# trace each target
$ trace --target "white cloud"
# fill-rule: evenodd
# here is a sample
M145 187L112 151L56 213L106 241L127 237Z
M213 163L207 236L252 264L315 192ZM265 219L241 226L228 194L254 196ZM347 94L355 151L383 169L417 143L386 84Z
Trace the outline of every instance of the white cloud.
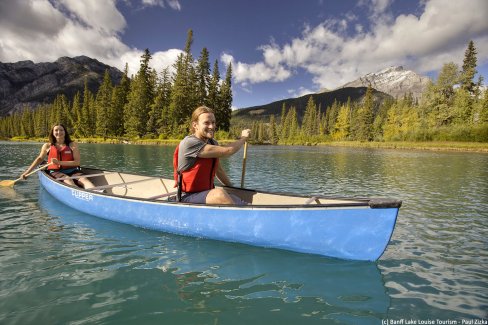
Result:
M142 5L145 7L150 6L148 7L155 6L159 6L163 8L165 8L165 2L171 8L175 10L181 10L181 5L178 0L165 0L167 1L161 0L142 0Z
M299 89L289 89L287 90L288 94L292 97L299 97L313 93L317 92L316 91L308 89L304 87L299 87Z
M267 81L277 82L285 80L291 76L291 72L283 67L282 65L271 65L267 63L260 62L253 64L248 64L240 62L235 62L235 61L232 55L225 53L221 54L221 61L227 65L232 62L233 71L233 75L236 82L242 84L248 82L253 83L257 83Z
M327 20L316 26L304 28L302 35L281 46L273 43L259 47L263 54L263 61L250 64L242 62L232 63L238 67L234 74L236 82L248 81L252 83L284 80L292 76L291 72L301 68L313 75L313 80L318 88L334 88L369 72L375 72L392 65L401 65L422 73L440 69L444 63L451 61L461 64L467 44L472 38L478 51L478 63L488 61L488 20L486 16L488 9L488 0L449 1L445 0L431 0L424 3L423 12L418 17L413 15L400 15L394 18L389 11L391 0L375 0L372 2L360 2L360 6L368 5L370 25L369 31L358 22L356 16L347 13L344 19ZM346 32L350 24L357 34L351 36Z
M0 28L1 32L0 45L0 62L16 62L22 60L31 60L37 62L53 61L63 56L71 56L85 55L123 70L128 62L129 74L135 74L139 68L142 50L129 47L121 41L120 36L126 27L126 21L115 5L115 0L32 0L28 1L6 0L0 0ZM150 64L159 71L166 67L171 67L180 51L176 49L152 53L153 59ZM179 1L174 0L165 0L171 8L180 9Z

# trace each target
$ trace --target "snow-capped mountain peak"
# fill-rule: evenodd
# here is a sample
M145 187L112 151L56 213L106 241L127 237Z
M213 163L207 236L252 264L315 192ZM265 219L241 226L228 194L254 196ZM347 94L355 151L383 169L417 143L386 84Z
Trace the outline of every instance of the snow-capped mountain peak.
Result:
M421 76L413 71L404 69L402 66L393 66L384 69L378 72L369 73L353 81L347 83L337 88L354 87L366 87L370 85L377 90L387 93L396 98L402 97L406 94L411 93L415 98L419 98L424 90L425 90L430 80L428 77Z

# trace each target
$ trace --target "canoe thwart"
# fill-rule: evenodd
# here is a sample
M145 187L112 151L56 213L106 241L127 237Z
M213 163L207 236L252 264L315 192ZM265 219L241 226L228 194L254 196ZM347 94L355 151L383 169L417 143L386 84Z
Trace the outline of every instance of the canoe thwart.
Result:
M128 185L144 182L151 181L156 179L158 178L149 178L140 180L133 181L120 183L114 184L105 185L93 187L85 190L89 191L93 191L96 190L107 189L115 187L125 187Z
M57 180L60 181L62 181L70 179L74 180L75 179L86 178L90 178L99 176L103 176L112 174L116 174L119 172L109 172L107 173L87 174L75 176L58 178Z

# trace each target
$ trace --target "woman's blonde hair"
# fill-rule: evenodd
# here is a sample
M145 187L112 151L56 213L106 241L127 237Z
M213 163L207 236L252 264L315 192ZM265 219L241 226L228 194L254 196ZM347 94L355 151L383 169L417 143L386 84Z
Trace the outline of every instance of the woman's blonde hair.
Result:
M195 131L193 127L193 122L198 123L198 120L200 115L205 113L209 113L214 114L214 112L211 108L204 106L198 106L193 112L191 117L190 126L190 130L192 134L196 132Z

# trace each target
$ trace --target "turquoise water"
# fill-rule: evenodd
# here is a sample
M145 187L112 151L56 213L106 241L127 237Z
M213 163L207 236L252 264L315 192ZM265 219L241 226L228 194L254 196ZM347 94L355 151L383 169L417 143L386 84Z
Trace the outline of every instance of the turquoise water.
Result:
M61 204L40 188L36 177L11 188L0 188L0 324L340 324L381 324L383 320L444 321L479 320L488 318L488 239L488 154L343 148L250 146L248 153L246 187L274 191L349 196L382 196L404 200L390 245L378 263L344 261L316 256L153 232L103 220L75 211ZM171 177L172 147L80 144L84 165L144 174ZM15 179L37 155L41 145L0 142L0 179ZM242 152L222 162L237 186L240 181Z

